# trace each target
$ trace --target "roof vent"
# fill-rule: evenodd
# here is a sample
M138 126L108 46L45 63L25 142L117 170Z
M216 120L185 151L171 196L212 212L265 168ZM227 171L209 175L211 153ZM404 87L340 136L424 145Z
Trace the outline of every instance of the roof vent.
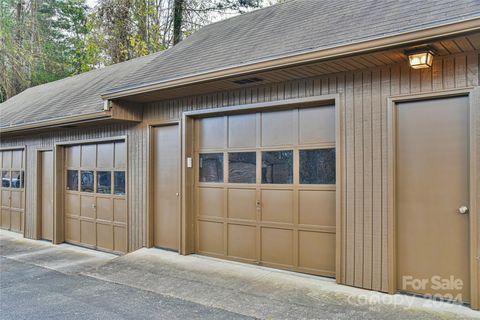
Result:
M263 79L256 77L249 77L251 78L246 78L232 81L232 82L237 84L242 85L253 83L265 81Z

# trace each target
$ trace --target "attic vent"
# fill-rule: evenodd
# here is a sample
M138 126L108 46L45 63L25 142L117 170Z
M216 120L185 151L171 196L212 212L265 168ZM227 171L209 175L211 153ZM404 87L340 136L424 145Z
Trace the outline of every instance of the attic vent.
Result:
M249 77L251 78L246 78L232 81L232 82L237 84L242 85L258 82L260 82L264 81L263 79L256 77Z

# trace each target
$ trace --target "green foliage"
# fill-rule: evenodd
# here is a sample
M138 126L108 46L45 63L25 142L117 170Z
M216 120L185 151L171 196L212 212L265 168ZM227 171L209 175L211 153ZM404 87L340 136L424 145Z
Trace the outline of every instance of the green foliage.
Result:
M176 23L176 40L185 38L206 24L262 6L263 0L99 0L94 9L88 7L85 0L0 0L0 102L30 87L59 79L137 57L164 50L173 45L174 7L180 5L182 9L179 19ZM269 4L282 0L269 0Z

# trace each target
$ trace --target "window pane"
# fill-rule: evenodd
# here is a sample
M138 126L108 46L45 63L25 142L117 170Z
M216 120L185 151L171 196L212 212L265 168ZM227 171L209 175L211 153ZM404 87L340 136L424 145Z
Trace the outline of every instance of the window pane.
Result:
M200 173L199 178L200 182L223 182L223 153L209 153L207 154L200 154L199 165L200 169Z
M269 184L293 184L293 151L289 150L285 151L274 151L262 152L262 183Z
M2 171L2 187L6 188L10 188L10 178L9 171Z
M237 153L229 153L229 183L256 183L256 152L239 152Z
M108 194L112 193L111 192L111 172L109 171L98 171L97 174L97 193Z
M115 172L114 173L114 191L115 195L125 195L125 172L123 171L117 171Z
M94 172L92 171L81 171L81 191L84 192L94 192Z
M335 184L336 180L336 163L335 148L329 148L327 149L303 150L300 151L300 184Z
M67 190L76 191L78 191L78 171L76 170L67 170Z
M23 190L24 186L24 171L21 171L21 187Z
M22 180L21 173L20 171L11 171L11 188L21 188L22 183L21 180Z

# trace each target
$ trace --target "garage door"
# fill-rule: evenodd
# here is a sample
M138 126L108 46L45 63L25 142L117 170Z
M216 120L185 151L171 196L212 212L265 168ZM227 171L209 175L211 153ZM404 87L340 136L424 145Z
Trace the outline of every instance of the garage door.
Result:
M196 209L196 251L202 254L326 276L335 276L335 110L334 106L321 107L206 118L197 120L195 125L196 147L196 191L195 195Z
M121 253L126 252L127 213L126 192L126 147L125 142L116 142L70 146L65 148L65 240L68 242L106 251Z
M7 150L5 151L0 151L1 170L2 180L0 196L1 209L0 222L1 228L17 232L23 232L24 206L24 150Z

